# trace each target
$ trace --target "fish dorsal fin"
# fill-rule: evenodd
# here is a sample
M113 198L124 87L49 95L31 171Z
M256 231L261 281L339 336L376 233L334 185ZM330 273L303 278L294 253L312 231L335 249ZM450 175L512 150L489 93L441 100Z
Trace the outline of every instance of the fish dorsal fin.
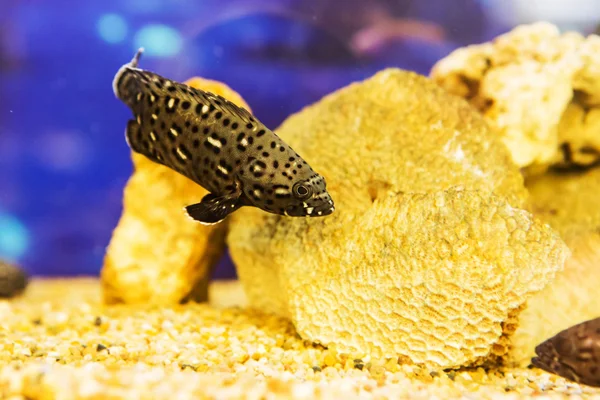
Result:
M166 87L174 87L182 98L188 96L195 101L203 103L207 101L215 108L225 113L229 113L234 115L247 124L260 124L249 111L244 108L233 103L220 95L177 82L163 77L152 72L138 68L140 58L144 51L143 47L138 49L131 61L120 68L113 79L113 91L117 97L122 99L128 94L123 90L127 84L126 78L128 74L135 75L137 79L147 84L154 81L163 81ZM165 95L170 95L166 92Z
M234 115L244 122L247 123L257 124L257 122L253 115L246 109L233 103L220 95L192 87L188 86L189 90L195 94L195 99L193 100L204 102L202 101L207 101L217 109L225 113L229 113Z

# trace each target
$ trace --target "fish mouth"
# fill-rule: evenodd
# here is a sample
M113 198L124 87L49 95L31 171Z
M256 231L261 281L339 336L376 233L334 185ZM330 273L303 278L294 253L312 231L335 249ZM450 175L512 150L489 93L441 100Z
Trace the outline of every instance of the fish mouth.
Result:
M332 201L327 201L317 205L307 205L303 207L293 206L288 207L285 211L286 216L301 217L320 217L327 216L331 214L335 211L335 208Z
M321 217L331 215L335 211L335 207L332 200L328 198L315 205L309 207L305 207L303 211L304 211L306 216L313 217Z
M318 207L315 207L313 211L310 215L312 217L318 217L331 215L335 210L334 204L330 204L326 203Z
M327 216L332 214L335 210L335 206L333 201L328 193L325 193L325 195L322 195L320 200L314 205L314 209L310 215L310 216L314 217Z

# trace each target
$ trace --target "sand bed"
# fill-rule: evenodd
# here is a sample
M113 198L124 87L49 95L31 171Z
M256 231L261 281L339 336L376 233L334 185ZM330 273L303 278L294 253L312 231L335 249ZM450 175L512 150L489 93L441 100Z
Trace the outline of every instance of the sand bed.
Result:
M140 398L173 399L202 398L344 398L518 398L535 397L548 398L600 396L600 390L574 384L536 369L509 369L487 372L482 369L439 374L400 364L395 360L351 360L334 351L300 340L290 323L283 319L243 309L244 295L237 283L214 283L211 288L211 305L194 304L170 308L118 306L107 307L101 304L99 282L92 279L33 281L26 294L17 300L0 302L0 398L57 399L136 399Z

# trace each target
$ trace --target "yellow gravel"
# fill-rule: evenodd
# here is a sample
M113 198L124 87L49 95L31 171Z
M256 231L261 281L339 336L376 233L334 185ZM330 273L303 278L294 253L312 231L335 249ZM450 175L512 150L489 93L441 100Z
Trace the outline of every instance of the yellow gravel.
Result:
M101 303L100 283L95 279L34 280L23 297L0 303L0 399L190 399L207 398L226 399L333 398L337 399L398 398L525 398L600 397L600 390L578 385L536 369L510 369L486 371L480 368L468 371L434 372L399 364L397 359L372 360L367 357L358 360L301 340L290 323L283 319L244 309L245 299L237 282L213 284L210 289L211 305L194 304L174 307L106 306Z

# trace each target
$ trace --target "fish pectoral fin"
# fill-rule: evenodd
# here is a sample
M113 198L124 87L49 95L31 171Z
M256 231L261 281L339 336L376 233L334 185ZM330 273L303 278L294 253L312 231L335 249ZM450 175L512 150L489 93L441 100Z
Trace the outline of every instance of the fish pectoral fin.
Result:
M240 200L240 196L236 194L229 194L221 196L216 196L210 193L204 197L200 203L192 204L185 207L185 211L190 218L205 225L212 225L220 222L243 205Z

